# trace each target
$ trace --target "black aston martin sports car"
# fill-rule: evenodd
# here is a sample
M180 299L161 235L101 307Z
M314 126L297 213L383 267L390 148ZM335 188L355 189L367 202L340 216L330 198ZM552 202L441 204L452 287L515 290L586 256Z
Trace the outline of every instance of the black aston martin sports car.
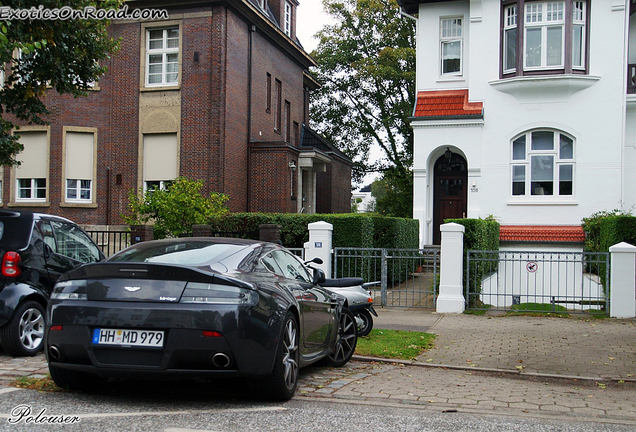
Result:
M291 398L296 390L299 368L320 360L334 366L342 366L351 359L357 340L355 320L344 304L343 297L319 286L325 275L320 270L312 271L285 248L271 243L247 240L214 238L184 238L144 242L125 249L102 262L85 265L62 276L54 288L48 307L49 320L46 331L46 354L52 378L59 386L90 391L110 377L159 379L178 378L205 378L241 376L262 379L269 397L282 400Z

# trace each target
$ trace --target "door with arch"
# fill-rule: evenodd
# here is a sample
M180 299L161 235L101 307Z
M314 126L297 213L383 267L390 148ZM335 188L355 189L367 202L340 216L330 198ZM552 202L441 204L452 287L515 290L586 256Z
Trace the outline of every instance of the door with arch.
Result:
M434 167L433 230L433 244L439 245L441 242L440 226L445 219L466 217L467 207L467 188L468 178L467 163L465 159L460 155L447 150L435 163Z

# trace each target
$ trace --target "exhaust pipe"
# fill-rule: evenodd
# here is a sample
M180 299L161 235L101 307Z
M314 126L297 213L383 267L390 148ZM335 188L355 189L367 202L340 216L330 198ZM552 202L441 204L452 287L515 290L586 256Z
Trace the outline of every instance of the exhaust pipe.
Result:
M223 353L217 353L212 356L212 362L216 367L221 368L226 368L230 365L231 361L229 356L227 354Z
M49 347L49 354L52 359L58 361L62 358L62 355L60 350L57 346L53 345L54 346Z

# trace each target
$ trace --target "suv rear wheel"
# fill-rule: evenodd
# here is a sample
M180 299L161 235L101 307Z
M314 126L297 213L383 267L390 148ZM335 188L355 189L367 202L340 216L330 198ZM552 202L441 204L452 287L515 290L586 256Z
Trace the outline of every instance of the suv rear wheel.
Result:
M4 326L0 328L0 343L7 353L14 356L34 356L42 349L45 326L45 315L44 308L37 301L27 301L18 306L9 322Z

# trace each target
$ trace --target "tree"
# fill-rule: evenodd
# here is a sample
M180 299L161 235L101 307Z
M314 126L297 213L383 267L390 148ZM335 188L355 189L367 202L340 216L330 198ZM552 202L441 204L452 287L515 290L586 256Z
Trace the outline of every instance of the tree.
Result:
M6 80L0 91L0 165L8 166L19 165L16 156L24 147L18 142L19 134L12 134L13 129L19 129L15 124L16 119L32 124L47 124L46 117L49 113L43 99L47 89L51 88L61 94L70 94L76 97L85 96L92 85L107 70L97 62L105 59L118 48L118 42L107 34L108 21L87 19L48 20L42 19L8 19L0 22L0 63ZM60 7L60 2L52 0L15 0L8 2L3 2L1 6L23 11L40 8L50 10ZM86 5L102 9L118 9L123 0L90 1L86 0L66 0L63 5L75 10L83 10Z
M380 179L373 182L371 186L371 194L375 199L375 212L387 216L411 218L413 206L412 193L413 184L412 180L412 176L409 171L401 170L395 166L387 170Z
M184 177L179 177L169 185L166 190L155 189L137 194L133 189L129 193L129 215L122 215L122 219L129 224L144 224L150 222L154 223L154 238L177 237L181 234L191 232L193 224L206 224L211 217L222 215L229 212L225 204L229 199L228 195L212 192L208 198L201 194L201 190L203 186L203 181L191 181Z
M320 39L318 47L312 54L318 64L316 75L323 88L316 91L312 105L312 117L316 123L315 128L355 161L353 179L358 182L366 172L384 172L384 177L397 175L402 181L393 182L397 194L411 196L412 190L399 189L407 186L413 155L412 133L408 118L412 113L412 108L415 97L415 22L401 16L396 0L323 0L324 8L338 23L324 27L318 34ZM383 159L373 165L368 159L371 147L377 145L383 150Z

